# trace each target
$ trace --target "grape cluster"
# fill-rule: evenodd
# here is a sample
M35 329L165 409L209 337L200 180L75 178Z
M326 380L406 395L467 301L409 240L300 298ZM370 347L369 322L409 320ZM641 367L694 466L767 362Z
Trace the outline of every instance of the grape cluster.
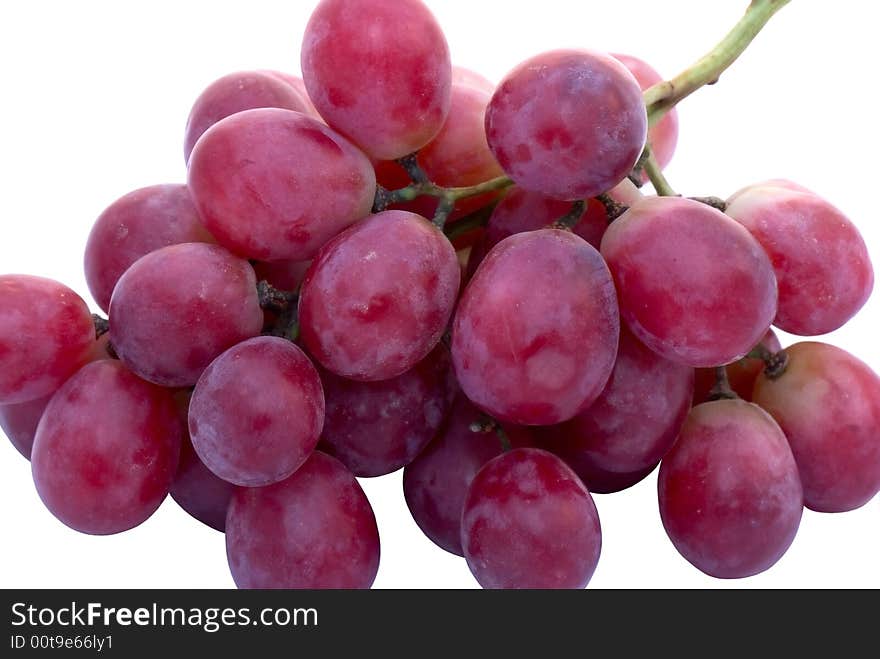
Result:
M82 298L61 283L26 275L0 275L0 426L31 465L38 495L59 521L84 534L115 534L144 523L169 494L193 517L224 532L232 577L241 588L368 588L375 581L380 555L377 522L357 479L403 470L403 493L416 524L441 548L464 557L478 582L486 588L584 588L599 563L602 531L592 494L623 491L658 469L659 513L672 544L697 568L714 577L740 579L770 568L793 542L804 507L823 512L852 511L880 492L880 377L841 348L806 340L783 349L770 326L804 337L841 328L866 303L873 286L873 269L859 231L837 208L803 187L781 179L757 183L723 200L670 195L659 171L674 152L679 121L672 107L653 117L642 94L662 78L640 59L585 50L548 51L518 65L497 85L452 63L444 34L421 0L321 0L305 30L302 78L267 70L232 73L212 83L196 100L185 129L186 184L145 187L119 198L95 221L84 256L91 295L109 319L93 316ZM645 196L639 188L650 178L659 196Z

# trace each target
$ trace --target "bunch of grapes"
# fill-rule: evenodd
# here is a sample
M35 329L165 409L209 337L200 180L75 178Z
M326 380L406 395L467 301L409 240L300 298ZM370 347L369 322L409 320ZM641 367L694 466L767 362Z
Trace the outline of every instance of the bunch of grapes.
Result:
M725 199L676 196L661 174L677 143L676 88L636 58L581 49L545 52L515 67L497 87L470 70L454 67L441 28L420 0L321 0L305 30L301 78L265 69L229 74L198 96L185 127L186 184L143 188L119 198L97 218L86 247L85 270L91 294L108 319L92 314L79 295L60 283L27 275L0 275L0 426L31 464L38 495L59 521L84 534L116 534L145 522L169 494L195 518L225 534L230 570L241 588L367 588L380 565L376 517L357 479L404 470L404 496L417 524L437 546L464 557L478 582L486 588L584 588L599 562L602 530L591 493L620 492L658 469L659 512L672 543L693 566L717 578L744 578L770 568L793 542L804 508L837 513L861 507L880 490L880 377L839 347L806 340L783 350L771 326L799 336L816 336L840 328L862 308L873 288L873 270L858 230L838 209L807 189L782 179L757 183ZM784 3L756 0L748 11L768 17ZM641 193L649 179L659 195Z

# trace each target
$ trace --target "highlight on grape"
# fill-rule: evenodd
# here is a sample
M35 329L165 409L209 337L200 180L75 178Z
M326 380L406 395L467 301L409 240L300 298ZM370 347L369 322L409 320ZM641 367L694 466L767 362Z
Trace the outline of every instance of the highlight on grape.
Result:
M71 529L96 536L124 532L148 520L169 494L186 512L225 535L229 567L239 588L370 588L379 569L380 538L373 510L357 479L403 471L403 495L416 523L437 546L462 558L484 588L584 588L601 564L602 529L592 494L624 491L658 469L658 516L681 557L712 578L745 578L771 568L794 542L804 508L837 514L863 506L880 491L880 377L853 354L810 339L783 348L772 327L806 338L837 330L857 314L873 292L873 268L857 226L828 201L788 179L760 181L727 197L683 198L662 173L677 146L677 103L720 77L788 0L752 0L742 18L709 55L668 81L639 58L582 48L539 53L519 64L497 85L453 62L443 32L422 0L319 0L306 29L301 52L302 77L270 70L231 71L198 94L185 125L186 184L156 184L121 196L96 219L83 261L88 287L104 318L66 285L28 274L0 275L0 427L31 466L37 494L52 514Z

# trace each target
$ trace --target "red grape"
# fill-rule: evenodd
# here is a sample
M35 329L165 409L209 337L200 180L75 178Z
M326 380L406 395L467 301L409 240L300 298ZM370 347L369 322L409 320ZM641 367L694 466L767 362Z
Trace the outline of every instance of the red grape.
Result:
M726 366L727 377L732 390L742 399L751 402L756 379L765 366L763 359L745 357ZM710 393L716 382L716 376L715 369L696 369L693 404L697 405L707 401ZM760 344L772 353L778 353L782 348L780 342L771 328L762 340Z
M464 554L472 573L483 588L583 588L588 584L598 562L601 548L601 533L598 515L590 494L574 472L557 457L539 449L521 448L507 452L485 464L472 480L463 508L461 538Z
M772 418L757 406L740 400L720 400L694 407L676 444L661 464L658 485L660 513L666 531L678 551L693 565L710 576L721 578L743 578L765 571L779 560L794 539L803 512L803 494L796 464L784 435Z
M760 374L754 388L754 402L768 411L777 421L788 438L803 482L805 503L808 508L822 512L843 512L861 507L880 490L880 378L865 364L842 349L824 343L802 342L787 348L788 366L781 376L774 380Z
M488 79L480 74L470 69L456 65L452 67L452 81L453 85L464 85L484 92L490 96L494 92L496 85Z
M265 336L247 340L227 350L211 363L198 380L189 407L189 429L193 445L201 460L219 477L237 485L252 487L267 485L284 479L302 465L317 445L324 419L324 397L318 372L298 347L283 338Z
M565 459L566 464L575 471L592 494L608 494L623 491L641 482L655 470L659 463L653 464L636 472L615 472L597 468L589 458L584 458L580 455L570 454Z
M636 164L645 144L647 133L647 115L638 83L626 67L609 55L587 50L559 50L541 54L520 64L499 85L486 111L486 132L490 146L502 167L521 187L563 200L584 199L608 191L628 175Z
M454 249L442 233L422 217L403 211L386 211L364 219L325 245L315 259L304 281L299 302L299 317L302 341L309 351L327 370L347 378L359 380L384 380L400 375L424 358L439 341L449 321L459 288L460 269Z
M108 311L112 292L119 278L140 257L168 245L193 242L215 242L203 226L186 185L167 184L141 188L122 197L109 206L98 218L90 233L86 247L84 260L86 280L94 299L104 311Z
M152 515L167 495L178 464L182 431L181 423L171 392L139 379L117 361L107 359L88 364L63 385L50 401L38 427L32 454L32 470L38 493L50 512L69 527L84 533L99 535L118 533L137 526Z
M83 300L71 289L53 280L25 275L0 275L0 405L22 403L47 396L56 390L89 359L91 347L95 340L95 329L89 309Z
M283 291L298 291L310 265L311 261L276 261L272 262L255 262L253 265L257 280L265 280L274 287Z
M696 367L707 367L730 363L745 356L760 340L769 327L776 312L777 290L772 267L762 248L742 226L708 205L678 197L653 197L639 202L611 224L603 239L601 250L614 277L620 301L621 315L638 339L656 352L673 361Z
M482 420L483 414L463 396L459 395L454 402L449 418L435 438L404 470L403 481L404 496L413 518L428 538L446 551L463 556L461 541L461 517L466 494L473 477L485 463L502 453L503 448L501 440L495 432L472 432L471 425ZM504 425L504 431L512 446L523 447L531 444L531 435L524 427Z
M568 420L596 400L612 371L618 342L619 322L614 286L604 261L596 250L575 234L553 228L513 235L493 247L462 295L453 325L452 352L456 375L464 393L482 409L501 420L524 425L547 425Z
M621 331L617 358L610 379L598 399L587 409L566 423L544 430L542 447L559 455L576 471L590 491L594 489L590 476L598 471L597 484L608 478L608 474L635 474L651 468L669 451L676 439L690 408L693 395L693 369L667 360L645 347L623 326Z
M449 49L440 27L427 7L419 0L322 0L313 13L304 33L301 57L302 71L308 94L321 115L335 129L340 131L376 160L392 160L416 151L433 139L441 129L450 107L451 67Z
M233 496L226 520L226 542L228 559L234 581L239 588L264 589L369 588L375 579L379 564L379 535L372 508L354 476L336 459L316 451L293 475L281 482L263 488L239 488Z
M256 335L262 330L263 316L257 295L255 275L250 265L217 246L197 243L167 246L142 257L122 276L114 290L109 314L112 345L122 361L140 377L165 386L182 387L194 385L207 365L223 351L239 342Z
M187 436L181 444L180 462L173 482L170 489L170 495L179 506L194 518L217 531L224 532L228 507L236 486L216 476L199 458Z
M755 183L745 187L732 194L727 200L727 204L730 205L743 194L750 192L756 189L769 188L780 188L791 191L800 192L808 194L815 194L813 191L790 180L781 178L770 179Z
M412 462L437 432L446 416L457 388L452 372L448 351L441 345L410 370L392 379L375 382L359 382L345 379L324 371L321 375L326 401L326 413L320 449L337 458L358 477L373 477L390 473Z
M188 175L190 189L205 226L220 243L232 251L256 260L302 260L311 258L324 242L370 212L375 194L375 176L370 161L348 141L317 120L299 113L280 109L255 109L236 114L221 121L204 134L191 156Z
M662 169L667 166L672 159L677 145L679 129L679 120L677 110L673 107L653 126L649 128L648 139L653 155ZM663 81L662 76L646 62L631 55L613 54L614 58L621 62L634 76L642 90L646 90L652 86ZM647 181L647 177L643 174L643 181Z
M200 95L194 103L187 121L184 142L184 153L187 163L199 138L213 125L225 118L242 111L259 108L278 108L310 114L311 104L282 73L271 71L242 71L226 75L210 84Z
M755 187L738 194L725 212L748 229L766 251L773 265L779 288L779 305L774 325L793 334L808 336L823 334L840 328L862 308L873 290L874 274L867 248L857 228L835 207L816 195L775 185L771 187Z
M301 96L306 106L306 110L297 110L303 113L323 121L314 105L309 97L303 80L298 76L284 72L271 70L265 70L264 72L279 78L294 88Z

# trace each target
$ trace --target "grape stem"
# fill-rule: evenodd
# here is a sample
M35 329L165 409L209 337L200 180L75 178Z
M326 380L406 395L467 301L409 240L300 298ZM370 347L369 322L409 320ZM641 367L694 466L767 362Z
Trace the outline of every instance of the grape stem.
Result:
M257 285L258 300L261 307L276 314L281 315L295 308L298 298L296 293L278 289L271 285L268 281L262 280Z
M630 207L615 200L606 194L602 194L595 198L605 207L608 225L610 224L626 212Z
M739 398L730 385L726 367L720 366L715 368L715 383L709 393L707 401L728 400L735 400Z
M658 83L644 92L644 99L648 114L649 124L653 125L679 102L703 86L716 83L721 75L744 51L773 16L791 0L752 0L743 17L715 47L688 69L672 79Z
M640 163L645 173L648 177L659 196L678 196L665 177L660 166L655 157L650 147L646 146Z
M95 330L96 339L98 339L109 331L109 321L101 316L97 314L92 314L92 318Z
M570 211L551 224L550 228L558 229L568 231L572 231L580 220L586 207L586 202L582 200L573 201Z
M764 373L769 379L774 380L779 378L786 371L788 364L788 355L784 349L777 352L772 351L762 344L759 344L745 357L753 359L759 359L763 361L765 365Z
M471 432L484 434L494 432L498 438L501 444L503 453L509 451L513 448L506 432L498 421L488 415L483 414L478 420L471 423L469 427Z

